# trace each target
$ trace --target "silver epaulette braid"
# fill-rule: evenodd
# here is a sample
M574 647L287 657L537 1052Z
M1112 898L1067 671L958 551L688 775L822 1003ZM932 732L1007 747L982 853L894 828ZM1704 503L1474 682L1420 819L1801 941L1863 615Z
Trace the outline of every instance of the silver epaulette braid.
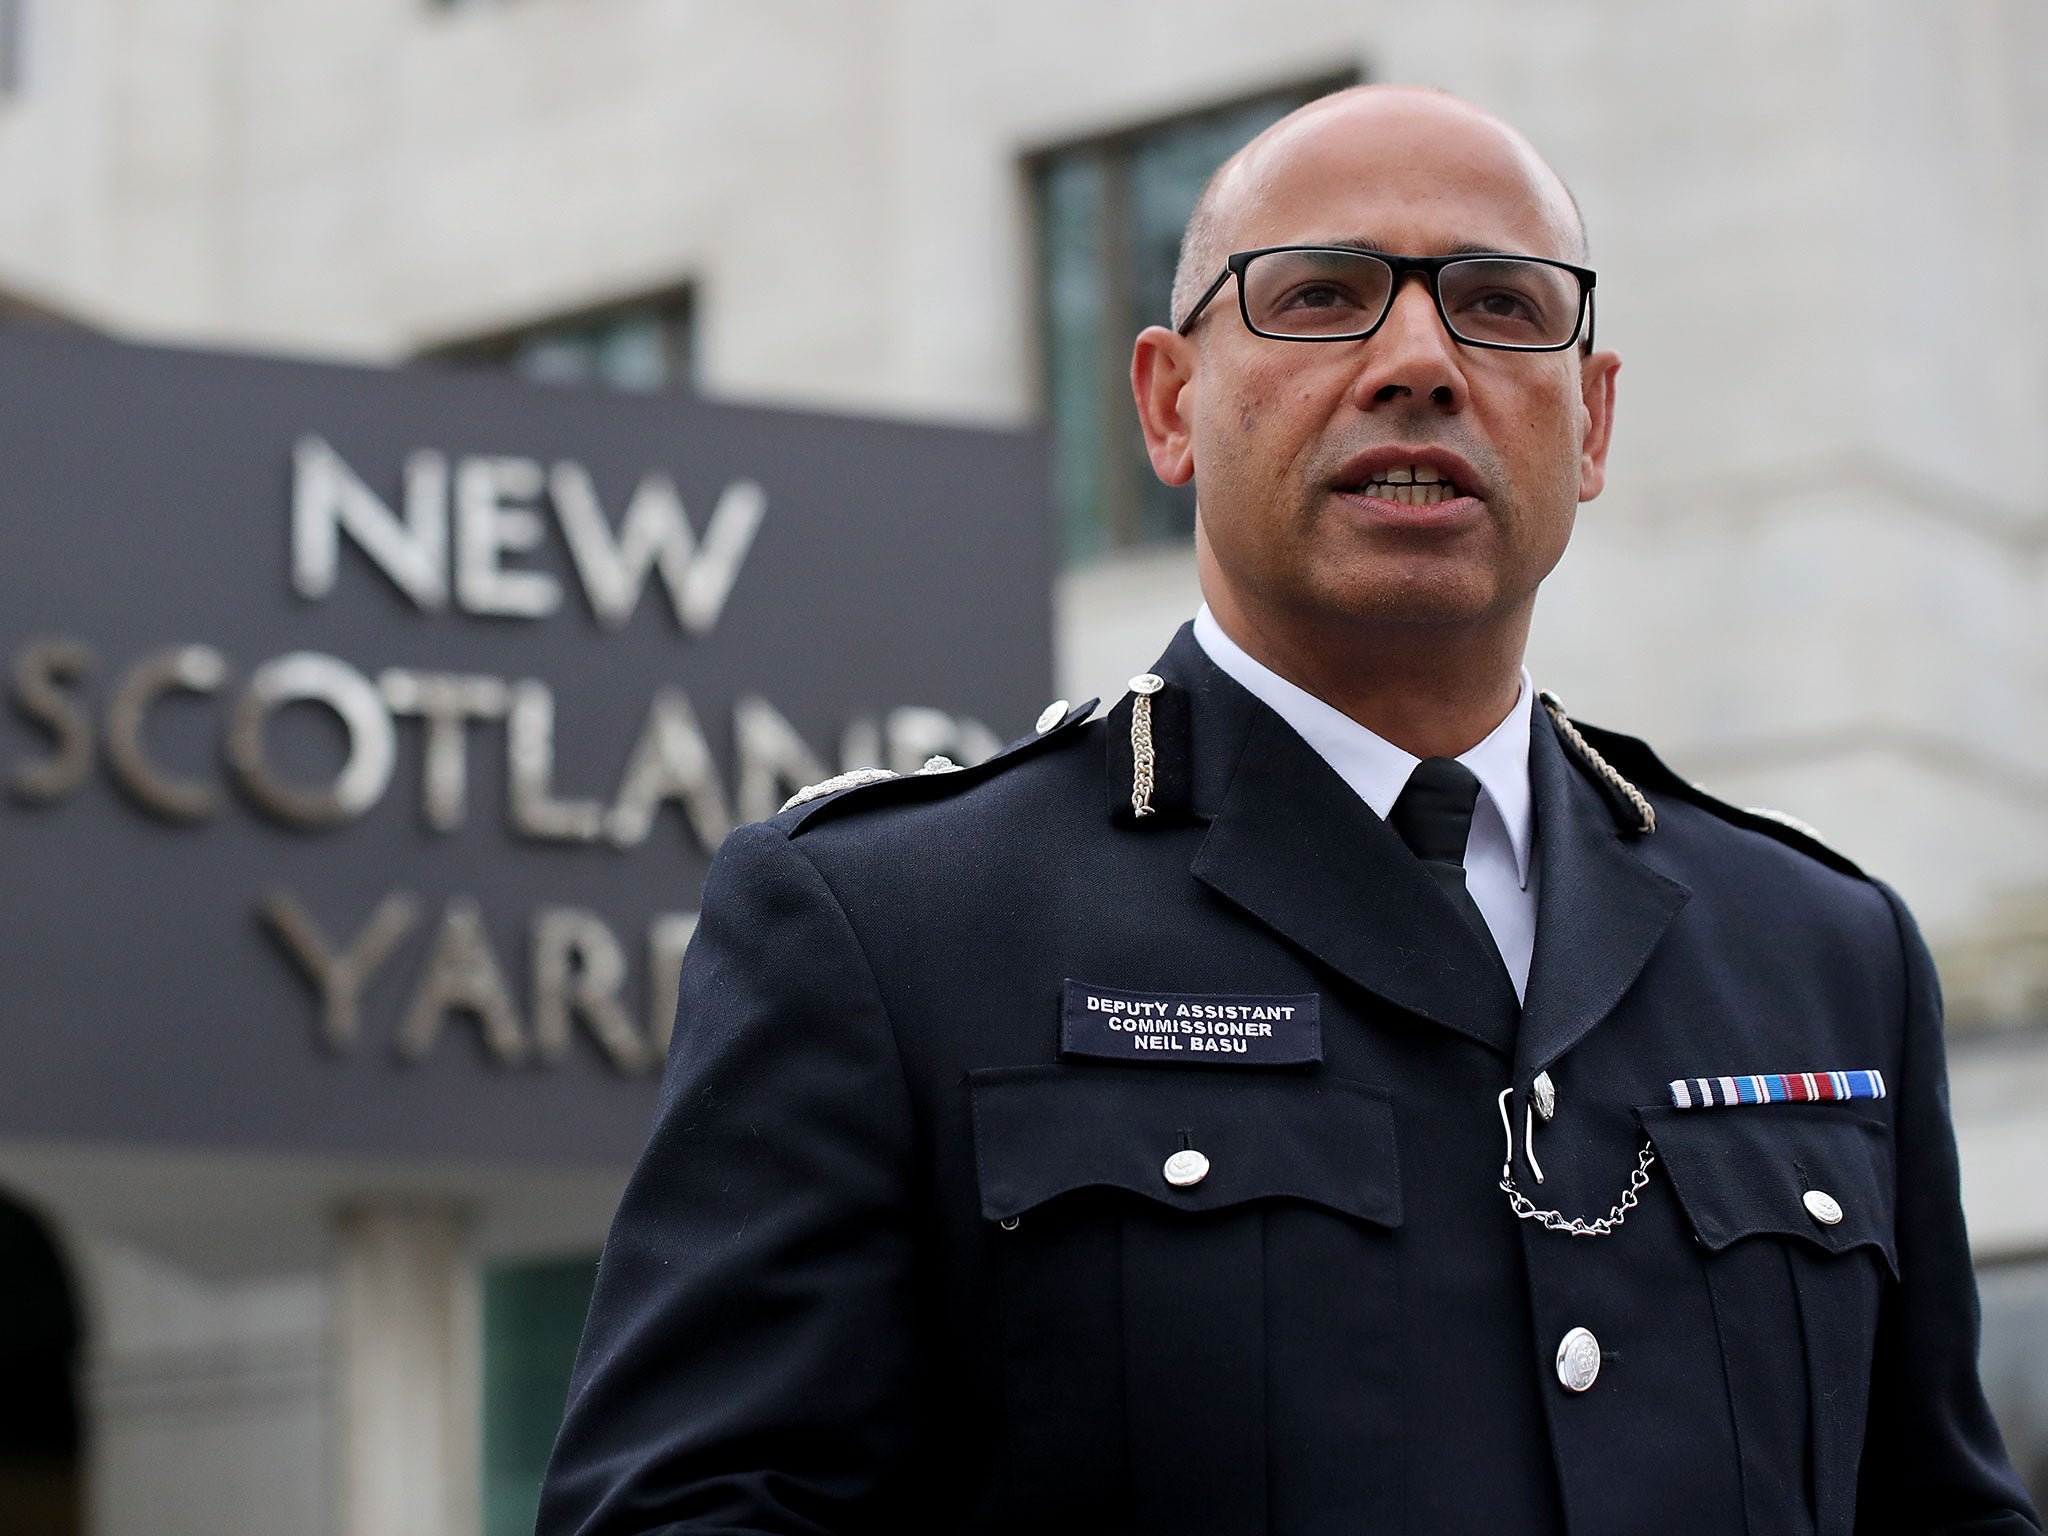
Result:
M1131 721L1131 742L1133 761L1133 781L1131 802L1135 819L1153 815L1151 798L1154 787L1156 762L1151 727L1151 697L1141 692L1134 697Z
M1131 802L1134 819L1141 819L1154 814L1156 808L1151 804L1156 782L1156 767L1152 699L1167 686L1157 673L1145 672L1132 678L1129 685L1132 696L1130 735L1133 768Z
M783 803L782 812L841 791L896 779L906 776L897 771L875 767L864 767L850 770L798 790ZM929 757L915 775L922 776L959 771L962 766L941 755Z
M798 790L785 801L780 809L785 811L846 789L859 787L900 777L892 770L870 767L849 770Z
M1656 814L1646 797L1590 744L1573 723L1554 694L1544 691L1539 694L1540 700L1575 754L1624 798L1635 811L1640 821L1640 831L1646 834L1656 831Z

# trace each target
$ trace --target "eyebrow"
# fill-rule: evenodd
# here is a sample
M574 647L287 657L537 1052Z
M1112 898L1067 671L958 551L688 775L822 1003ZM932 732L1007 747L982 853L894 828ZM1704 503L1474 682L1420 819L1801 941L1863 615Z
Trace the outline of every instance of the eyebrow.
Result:
M1462 241L1449 245L1437 254L1448 256L1522 256L1534 253L1511 250L1481 242ZM1311 243L1332 248L1354 250L1372 253L1396 254L1388 245L1365 239L1351 238L1335 238Z

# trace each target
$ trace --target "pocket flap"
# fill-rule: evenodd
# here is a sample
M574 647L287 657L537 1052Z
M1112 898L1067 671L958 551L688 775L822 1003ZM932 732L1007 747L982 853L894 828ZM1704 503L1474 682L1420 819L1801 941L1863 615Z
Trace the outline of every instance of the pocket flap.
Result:
M1392 1108L1384 1095L1360 1083L1326 1077L1210 1076L1061 1065L983 1070L968 1074L982 1214L989 1220L1007 1220L1064 1194L1086 1188L1118 1188L1176 1209L1210 1211L1257 1199L1296 1198L1391 1228L1402 1220ZM1199 1151L1208 1165L1199 1181L1178 1187L1166 1179L1165 1161L1183 1148Z
M1837 1255L1866 1244L1879 1251L1896 1278L1890 1131L1884 1123L1831 1104L1774 1104L1750 1107L1680 1110L1664 1105L1637 1109L1637 1118L1652 1141L1697 1237L1712 1252L1754 1234L1792 1237ZM1840 1220L1824 1223L1808 1205L1806 1196L1815 1190L1827 1196Z

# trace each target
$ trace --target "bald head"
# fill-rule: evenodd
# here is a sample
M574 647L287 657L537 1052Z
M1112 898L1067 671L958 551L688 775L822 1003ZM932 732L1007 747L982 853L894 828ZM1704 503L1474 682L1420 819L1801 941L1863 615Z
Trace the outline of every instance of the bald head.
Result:
M1230 160L1207 187L1186 241L1175 308L1183 322L1230 252L1318 247L1407 258L1384 282L1346 284L1341 263L1281 257L1270 282L1253 273L1259 329L1243 323L1245 293L1224 293L1189 330L1148 325L1133 340L1131 386L1153 471L1168 485L1196 485L1197 562L1204 596L1222 631L1271 670L1369 726L1410 727L1409 704L1444 726L1388 735L1418 755L1459 755L1512 708L1537 589L1563 554L1580 505L1603 488L1618 357L1590 346L1590 279L1517 286L1500 263L1462 258L1512 254L1576 266L1584 240L1570 194L1524 138L1492 116L1439 91L1381 87L1337 93L1284 118ZM1528 345L1488 326L1533 326L1553 339L1568 319L1575 330L1552 345ZM1447 297L1441 274L1465 270Z
M1364 85L1337 92L1303 106L1266 129L1223 164L1205 186L1185 230L1175 276L1170 313L1178 325L1232 252L1265 243L1259 231L1262 214L1304 169L1349 163L1360 177L1384 176L1426 180L1433 172L1456 166L1484 171L1508 199L1519 201L1550 236L1550 248L1526 252L1580 262L1587 256L1583 222L1569 189L1520 133L1502 120L1448 93L1433 88L1401 85ZM1330 231L1330 237L1367 233Z

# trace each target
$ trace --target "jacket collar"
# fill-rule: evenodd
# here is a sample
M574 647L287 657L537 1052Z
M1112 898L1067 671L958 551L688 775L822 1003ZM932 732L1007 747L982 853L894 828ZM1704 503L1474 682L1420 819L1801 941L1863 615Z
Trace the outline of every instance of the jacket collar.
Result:
M1190 813L1209 827L1191 868L1195 878L1348 979L1398 1007L1485 1044L1517 1063L1517 1081L1544 1069L1614 1009L1689 893L1649 868L1624 843L1606 803L1568 760L1547 714L1533 702L1530 765L1541 873L1535 955L1524 1009L1497 967L1398 837L1281 718L1215 666L1184 625L1153 670L1190 695Z
M1498 966L1399 838L1289 725L1212 664L1184 627L1155 671L1191 694L1192 813L1210 824L1191 869L1197 879L1351 981L1399 1007L1511 1055L1517 1000Z
M1421 759L1265 666L1232 640L1205 603L1192 623L1194 637L1210 661L1283 718L1384 821ZM1479 779L1483 792L1480 814L1494 819L1505 833L1518 884L1527 889L1531 874L1534 817L1529 775L1529 739L1536 691L1526 669L1521 672L1518 703L1486 738L1457 759Z
M1532 731L1530 768L1541 860L1535 949L1516 1052L1518 1085L1553 1063L1611 1013L1640 974L1659 940L1690 896L1689 888L1650 868L1633 849L1641 833L1618 824L1616 810L1568 755L1548 713L1539 706Z

